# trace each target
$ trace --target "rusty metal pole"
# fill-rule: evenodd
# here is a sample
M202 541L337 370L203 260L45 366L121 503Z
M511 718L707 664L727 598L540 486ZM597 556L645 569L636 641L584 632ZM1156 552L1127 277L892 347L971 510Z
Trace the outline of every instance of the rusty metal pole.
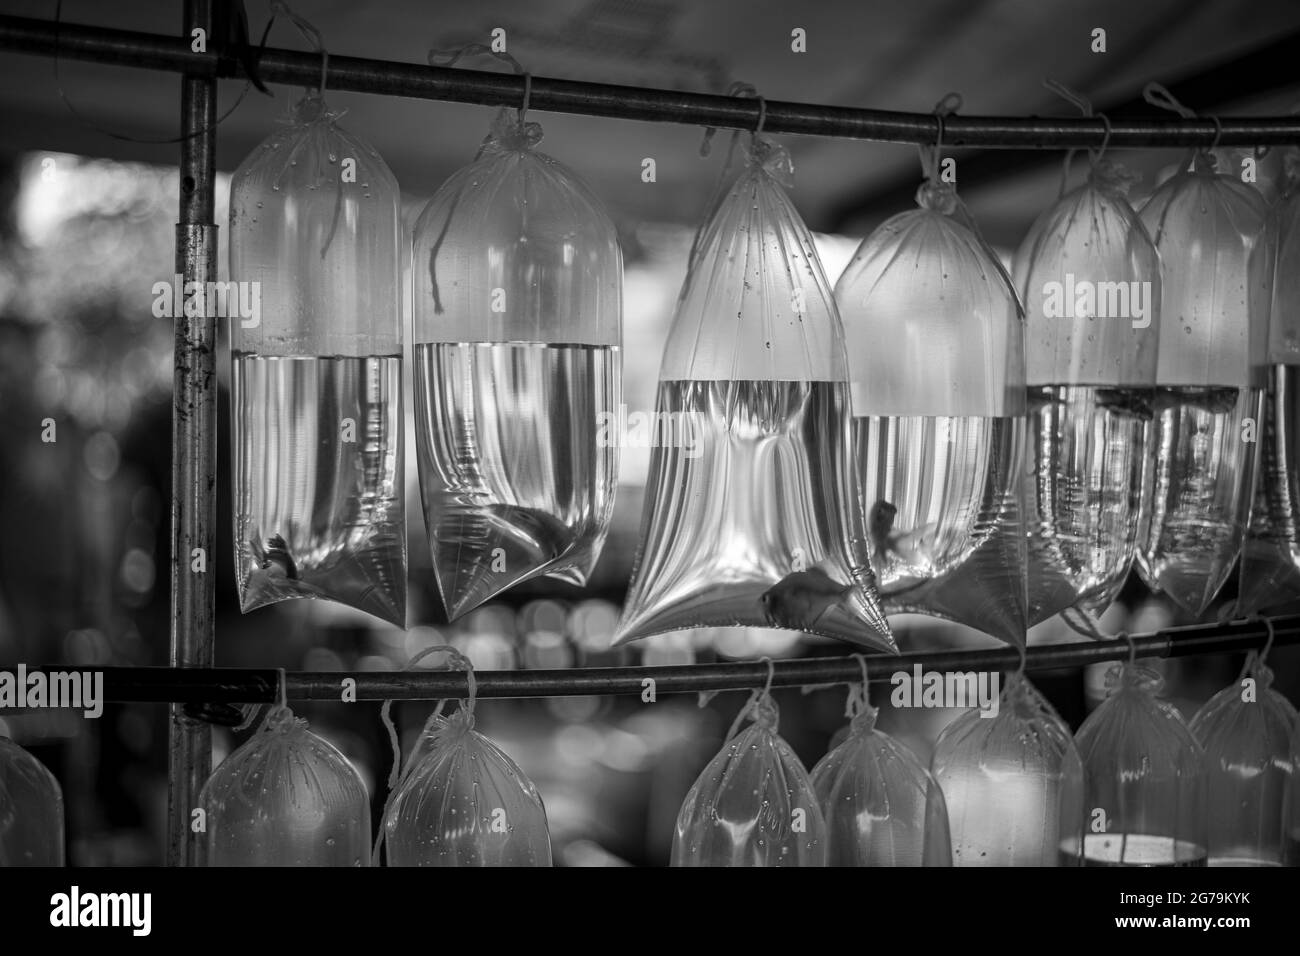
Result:
M172 447L172 540L170 664L174 667L211 667L214 660L216 476L217 318L205 315L175 317ZM182 76L179 220L176 230L176 270L185 285L215 281L217 228L214 222L216 81L213 74ZM210 725L186 716L181 704L172 704L169 711L168 866L197 865L200 844L189 828L200 789L211 771L212 739ZM189 40L201 29L206 43L214 45L211 0L185 0L184 35Z

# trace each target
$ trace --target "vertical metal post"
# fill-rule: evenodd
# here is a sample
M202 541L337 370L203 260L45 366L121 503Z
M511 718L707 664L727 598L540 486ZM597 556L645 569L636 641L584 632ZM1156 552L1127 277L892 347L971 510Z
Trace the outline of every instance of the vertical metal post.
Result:
M211 667L214 659L216 470L217 317L178 315L175 319L175 338L172 441L172 542L170 662L173 667ZM215 280L217 228L214 223L216 81L214 77L182 75L179 221L176 230L176 270L189 290L191 282L206 283ZM208 724L186 717L181 704L172 704L169 711L168 866L197 865L199 842L190 831L191 814L201 788L211 770L212 733ZM184 34L188 40L198 28L213 47L211 0L185 0Z

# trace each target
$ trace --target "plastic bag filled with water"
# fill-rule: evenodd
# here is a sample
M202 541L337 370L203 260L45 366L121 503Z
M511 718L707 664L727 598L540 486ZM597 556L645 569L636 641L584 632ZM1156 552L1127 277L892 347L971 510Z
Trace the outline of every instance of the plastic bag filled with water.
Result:
M1208 783L1208 865L1213 866L1275 866L1283 864L1284 844L1283 815L1285 786L1294 772L1289 755L1290 740L1297 710L1272 687L1273 673L1252 651L1240 679L1215 695L1197 713L1189 726L1205 750Z
M875 866L884 867L951 866L952 860L946 809L941 788L908 747L875 727L877 712L863 696L855 704L847 737L817 764L810 777L826 824L829 866Z
M474 728L473 708L461 708L447 718L435 713L427 722L398 785L386 807L383 824L388 866L402 867L517 866L544 867L552 865L550 837L545 809L538 791L513 760Z
M1240 614L1293 612L1300 609L1300 150L1291 148L1283 155L1285 190L1269 210L1261 240L1251 255L1252 293L1259 293L1259 307L1268 326L1266 353L1262 358L1266 383L1262 424L1259 440L1259 465L1251 526L1242 550L1237 610Z
M1156 669L1142 661L1112 667L1107 677L1109 696L1088 716L1075 737L1085 770L1087 823L1081 844L1063 844L1063 854L1081 855L1083 866L1187 867L1208 865L1207 775L1204 753L1179 711L1171 703L1156 698L1163 681Z
M364 783L348 759L331 744L308 729L307 721L295 717L287 706L271 707L256 733L222 762L202 788L198 802L205 812L205 853L207 866L319 866L342 867L368 866L370 861L370 802Z
M1029 623L1034 625L1076 604L1093 613L1102 614L1122 587L1138 547L1146 440L1151 429L1160 324L1161 281L1159 256L1127 195L1130 179L1121 167L1104 160L1091 165L1087 182L1067 194L1036 221L1015 257L1013 275L1026 309L1026 365L1029 447L1025 499L1029 554Z
M813 785L799 758L778 734L779 710L768 693L754 693L736 721L737 726L746 718L753 722L738 734L734 726L725 744L692 785L678 814L671 855L671 866L683 867L741 866L754 867L827 866L828 832Z
M1144 496L1149 525L1138 566L1148 584L1197 617L1209 606L1234 567L1249 522L1259 424L1262 416L1262 370L1250 357L1267 336L1266 314L1256 306L1260 293L1252 291L1249 259L1264 221L1264 203L1257 192L1233 175L1216 173L1212 155L1197 151L1190 164L1159 187L1143 207L1140 215L1161 256L1163 274L1156 398Z
M997 709L971 709L947 726L938 739L930 768L943 791L947 808L954 866L1077 866L1084 819L1084 770L1067 725L1023 675L1012 674L999 695Z
M233 368L232 409L236 575L243 611L291 598L324 598L355 607L397 625L406 624L406 549L403 488L399 250L399 188L375 149L342 130L320 96L313 91L298 102L286 126L257 147L237 169L230 188L230 277L261 302L257 317L230 319Z
M1300 720L1298 720L1291 738L1283 802L1283 836L1284 840L1282 859L1284 865L1292 867L1300 866Z
M453 175L430 201L415 226L413 262L416 417L421 493L435 572L449 618L455 618L516 583L542 575L583 586L599 557L612 512L619 458L618 410L621 390L622 262L614 225L599 201L572 171L536 149L542 128L502 109L476 161Z
M810 235L783 188L793 180L790 159L784 149L757 137L746 152L746 167L698 236L661 365L656 420L668 425L653 449L637 558L616 641L620 643L667 631L705 626L758 626L798 630L877 649L896 649L877 599L861 517L853 504L849 393L840 319Z
M889 219L864 240L836 286L835 294L844 322L851 378L856 482L877 583L887 612L923 612L967 624L1011 644L1024 645L1027 626L1024 534L1021 495L1025 448L1025 392L1022 309L1005 270L978 234L953 188L933 173L917 192L918 208Z
M54 776L39 760L6 736L0 735L0 867L37 866L60 867L64 865L64 811L61 787Z

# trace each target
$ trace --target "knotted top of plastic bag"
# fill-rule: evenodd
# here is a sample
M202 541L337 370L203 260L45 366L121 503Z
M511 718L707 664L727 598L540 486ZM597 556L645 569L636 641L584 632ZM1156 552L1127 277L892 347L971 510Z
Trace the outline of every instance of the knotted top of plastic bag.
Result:
M846 378L842 331L834 300L809 232L785 191L793 183L793 166L785 148L755 136L745 152L745 167L700 233L678 303L660 371L660 381L773 381L844 382Z
M1185 167L1156 189L1141 210L1140 216L1160 254L1164 272L1161 312L1162 320L1157 377L1159 386L1205 386L1248 387L1258 382L1250 359L1252 348L1260 352L1267 335L1266 318L1251 302L1258 301L1263 290L1255 289L1247 263L1264 223L1265 205L1258 191L1233 176L1217 172L1213 155L1197 150Z
M1127 194L1135 178L1118 164L1103 159L1091 165L1087 180L1038 217L1016 254L1013 275L1026 309L1026 375L1028 385L1084 385L1153 387L1158 353L1161 281L1159 256Z
M916 194L918 209L891 217L863 241L834 289L844 325L855 415L876 416L973 416L1004 417L1022 414L1025 408L1022 306L1003 265L979 235L972 218L950 184L932 178L922 183Z
M573 171L536 148L544 136L540 124L522 119L514 110L501 109L474 162L452 175L429 202L414 227L415 342L518 342L617 346L621 344L622 262L615 226L598 198Z

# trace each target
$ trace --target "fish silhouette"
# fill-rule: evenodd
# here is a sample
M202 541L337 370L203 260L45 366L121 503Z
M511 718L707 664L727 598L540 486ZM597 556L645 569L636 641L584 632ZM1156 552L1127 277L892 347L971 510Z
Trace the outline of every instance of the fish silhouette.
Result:
M268 546L265 550L261 564L262 569L272 572L273 576L277 574L291 580L297 580L298 576L296 565L289 552L287 544L282 536L277 533L272 535L268 540Z
M800 630L810 630L832 608L846 601L856 588L854 584L844 585L837 582L818 567L787 575L759 596L766 622L771 626Z

